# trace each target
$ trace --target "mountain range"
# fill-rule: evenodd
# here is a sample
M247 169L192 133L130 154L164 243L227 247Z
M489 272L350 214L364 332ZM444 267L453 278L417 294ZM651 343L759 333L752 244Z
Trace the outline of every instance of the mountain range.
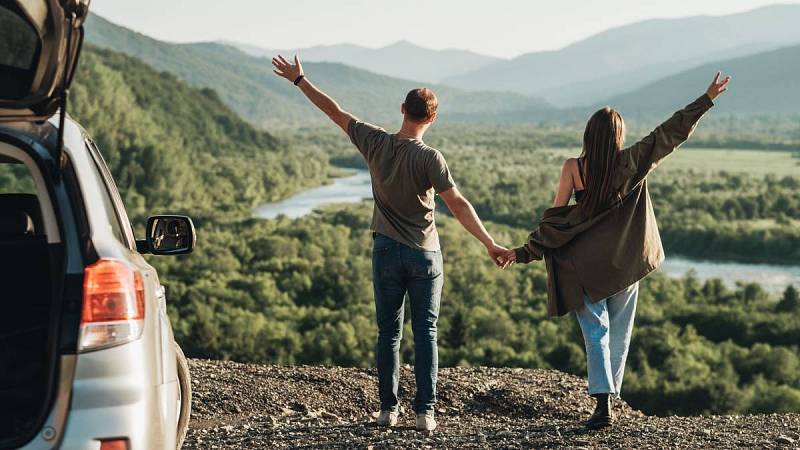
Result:
M587 105L636 89L650 82L711 62L744 56L789 45L800 43L800 4L769 6L746 12L722 16L701 16L671 19L647 20L605 31L556 51L528 53L507 61L501 61L472 72L449 77L443 80L446 84L465 89L480 89L517 92L541 97L555 104L565 107Z
M342 44L294 49L264 49L256 46L226 41L220 43L235 47L251 55L270 58L276 54L290 55L301 54L304 61L341 63L388 76L430 83L438 83L446 78L473 71L501 61L501 59L464 50L455 49L435 50L424 48L407 41L400 41L387 46L375 49L352 44Z
M799 113L800 83L796 74L800 72L800 26L800 5L780 5L727 16L653 20L609 30L558 51L533 53L506 62L468 52L429 50L404 42L375 50L351 45L337 45L300 50L309 78L338 99L345 108L366 119L383 125L396 122L399 117L399 106L407 89L424 85L434 88L440 100L440 120L444 122L534 122L583 119L596 107L608 103L628 115L663 116L700 94L716 70L734 74L732 93L721 98L715 111L740 114L759 113ZM269 58L270 50L213 42L182 44L163 42L124 28L93 14L87 22L87 43L134 56L157 69L171 73L196 87L214 89L226 105L253 124L262 127L290 126L302 123L321 123L326 119L286 81L274 76ZM455 67L457 60L489 65L485 69L447 78L445 83L429 84L421 80L428 68ZM376 72L391 73L404 52L417 63L404 65L419 70L406 78L384 75ZM311 62L317 58L349 62ZM374 56L368 63L358 58L367 54ZM508 91L493 91L505 87Z
M90 45L127 54L143 61L159 70L172 73L195 87L214 89L225 103L244 118L259 126L281 126L294 123L323 122L324 116L296 91L294 86L273 74L270 59L248 54L230 46L217 43L174 44L157 40L112 23L97 15L91 15L86 22L86 40ZM394 123L400 116L400 106L407 91L420 86L420 82L384 76L338 63L310 63L304 64L310 79L342 102L344 107L355 114L378 123ZM441 104L440 116L443 120L460 121L477 121L538 120L554 117L559 110L541 100L515 93L473 92L440 85L428 85L436 91Z
M730 86L731 92L719 98L716 110L723 112L769 113L796 114L800 112L800 44L762 53L704 65L648 84L638 89L609 99L607 103L631 116L642 116L665 115L691 100L691 93L695 92L699 95L698 88L710 82L710 78L719 67L724 67L726 72L734 74Z

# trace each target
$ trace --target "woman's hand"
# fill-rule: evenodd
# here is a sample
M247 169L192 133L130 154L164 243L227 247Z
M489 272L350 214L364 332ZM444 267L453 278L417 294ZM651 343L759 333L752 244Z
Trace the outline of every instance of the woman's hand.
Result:
M508 264L509 265L516 263L516 254L514 250L513 249L509 249L503 256L503 258Z
M278 75L294 83L299 76L304 75L303 68L297 54L294 58L294 64L289 63L282 55L278 55L272 58L272 63L274 67L273 72Z
M727 86L731 79L730 74L720 81L721 72L717 72L711 84L708 88L706 92L709 98L713 101L724 92L727 90Z

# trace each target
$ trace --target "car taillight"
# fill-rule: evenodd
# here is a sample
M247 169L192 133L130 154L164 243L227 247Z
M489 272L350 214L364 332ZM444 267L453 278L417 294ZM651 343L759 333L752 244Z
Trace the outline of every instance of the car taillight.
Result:
M101 440L100 450L128 450L129 447L127 439L110 439L106 440Z
M111 347L138 339L142 333L145 309L144 302L144 283L140 273L121 261L109 259L102 259L85 268L84 281L84 290L79 351L88 351Z

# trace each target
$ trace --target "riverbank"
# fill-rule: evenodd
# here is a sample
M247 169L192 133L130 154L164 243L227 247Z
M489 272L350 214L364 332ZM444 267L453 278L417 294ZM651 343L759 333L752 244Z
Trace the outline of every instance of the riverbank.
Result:
M739 262L715 261L698 260L678 255L668 254L666 259L660 270L672 278L681 278L691 274L701 280L714 279L721 279L726 286L734 289L739 282L756 283L772 294L781 294L788 285L800 286L800 266L738 263Z
M771 295L779 295L789 285L800 286L800 266L794 265L765 264L740 261L718 260L703 260L669 253L662 270L670 277L681 278L691 271L700 280L720 278L728 288L735 288L738 282L761 284ZM336 204L356 203L371 198L372 193L368 171L361 169L337 168L336 178L331 179L329 183L322 186L302 191L293 196L281 201L263 204L254 209L254 215L259 218L273 219L282 215L291 218L298 218L310 213L316 209L327 205Z
M359 202L366 198L371 198L371 192L369 173L363 170L352 170L338 169L336 173L338 177L332 178L329 183L315 188L305 190L281 201L265 203L255 208L253 212L256 217L266 219L273 219L282 215L291 218L298 218L310 213L318 207L335 203L352 203Z

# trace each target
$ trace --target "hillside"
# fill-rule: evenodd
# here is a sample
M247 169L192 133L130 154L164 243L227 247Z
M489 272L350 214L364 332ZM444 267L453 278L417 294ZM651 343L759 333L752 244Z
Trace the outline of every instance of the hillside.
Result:
M159 70L167 71L196 87L213 89L219 94L222 101L244 118L257 126L275 126L296 123L322 122L325 118L288 83L274 75L269 59L254 57L232 47L214 43L185 44L181 45L162 42L113 24L94 14L87 22L87 42L93 45L118 51L140 59ZM395 123L399 116L399 107L407 90L420 86L419 82L384 76L336 63L308 63L304 65L310 78L342 102L343 106L357 115L382 124ZM556 110L542 101L508 93L469 92L437 85L429 85L436 91L440 101L440 121L513 120L533 120L552 115Z
M276 50L232 42L222 42L252 55L260 57L271 57L277 53L286 55L301 54L306 61L323 62L335 62L398 78L437 83L448 77L476 70L501 60L501 59L464 50L453 49L435 50L421 47L407 41L400 41L393 44L378 48L372 48L351 44L324 45L305 48Z
M671 75L706 62L742 56L800 42L800 4L765 7L747 12L723 16L701 16L684 18L648 20L608 30L556 51L537 52L522 55L509 61L502 61L470 73L448 78L445 83L465 89L486 89L518 92L542 97L559 106L587 105L636 88L656 79Z
M607 103L619 109L631 117L656 115L665 116L687 101L687 93L698 92L698 87L707 84L715 71L721 70L734 76L731 86L733 94L722 96L715 108L714 113L771 113L800 114L800 82L797 75L800 71L800 44L750 56L711 63L655 81L637 90L609 99Z
M270 134L255 129L224 105L213 91L194 89L168 73L159 73L140 61L114 52L89 47L84 50L71 94L70 112L93 136L110 166L124 197L129 212L135 219L152 212L151 208L168 208L172 212L187 212L196 217L210 214L249 213L248 208L256 203L282 197L308 184L317 184L327 173L327 158L294 150L290 152Z
M413 372L408 368L401 369L400 390L404 409L399 427L389 430L373 426L371 415L378 407L375 371L334 367L281 367L192 359L193 412L185 449L322 448L667 448L743 447L774 448L796 446L800 440L800 414L780 414L745 416L665 417L646 416L621 402L614 404L619 424L610 430L587 432L579 423L591 414L592 401L585 393L585 380L555 371L520 369L468 368L445 368L440 371L437 411L438 429L429 435L413 430L413 415L409 399L414 397Z

